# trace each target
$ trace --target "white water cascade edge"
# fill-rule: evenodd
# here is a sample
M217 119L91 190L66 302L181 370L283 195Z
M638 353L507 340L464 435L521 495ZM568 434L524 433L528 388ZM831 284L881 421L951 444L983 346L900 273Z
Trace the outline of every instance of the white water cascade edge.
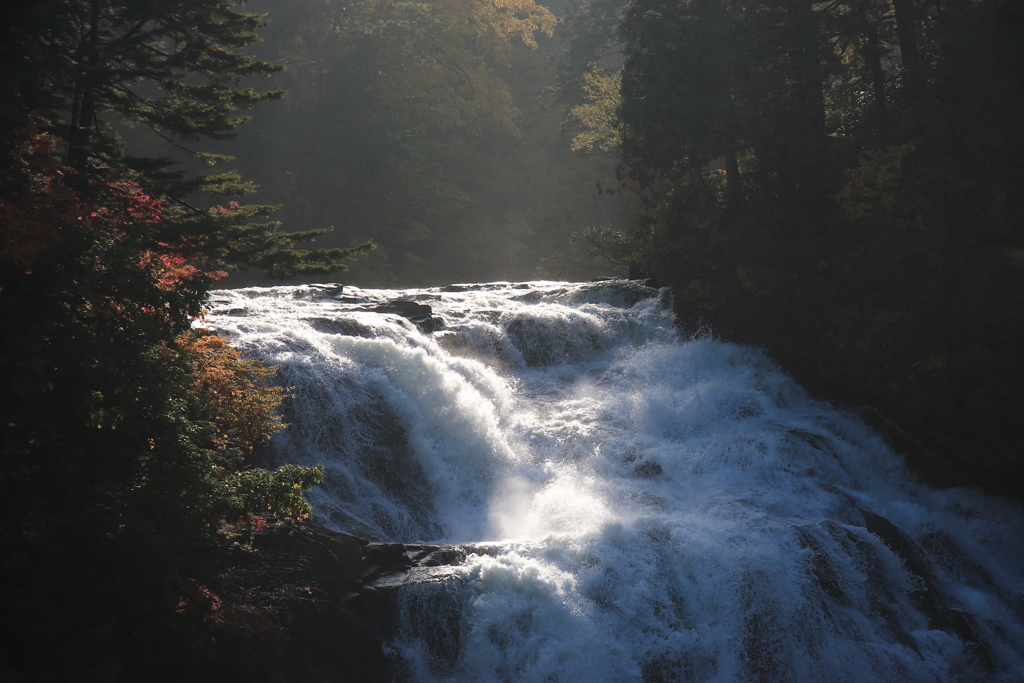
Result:
M325 483L310 493L317 523L368 538L406 543L461 544L459 562L404 589L398 636L390 646L404 680L427 682L844 682L1023 681L1024 666L1024 515L1015 503L960 489L935 490L919 483L898 454L854 416L810 398L759 351L707 338L690 338L675 326L666 292L620 281L604 283L499 283L398 291L315 285L214 291L203 325L229 337L234 346L281 367L279 382L294 388L284 418L290 425L271 445L282 461L326 465Z

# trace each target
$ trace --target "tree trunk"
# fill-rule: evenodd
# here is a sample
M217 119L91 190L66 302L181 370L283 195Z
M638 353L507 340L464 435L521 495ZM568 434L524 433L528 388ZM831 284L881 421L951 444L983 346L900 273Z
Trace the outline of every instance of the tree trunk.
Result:
M692 154L689 159L690 163L691 178L700 215L705 215L708 207L708 193L701 164Z
M790 96L786 113L788 120L783 123L788 133L790 147L782 152L787 159L786 167L780 179L790 200L800 196L800 201L810 204L818 200L827 182L825 171L829 149L829 142L826 120L823 68L818 30L818 16L809 0L788 5L789 44Z
M89 152L88 148L96 122L96 110L95 95L101 48L99 38L99 26L102 0L91 0L89 32L82 39L79 49L79 69L76 75L68 141L68 151L69 159L73 167L80 171L84 171L88 162Z
M739 209L742 203L742 196L741 179L738 164L736 149L730 149L725 156L726 175L727 187L726 192L727 208L731 210Z
M907 86L913 91L917 85L920 68L920 60L917 48L913 0L892 0L895 14L897 38L900 44L901 60L906 73Z
M886 109L885 86L885 76L882 64L882 55L876 26L871 21L867 13L865 0L859 0L854 6L857 17L866 40L866 45L863 50L866 69L872 84L876 110L883 113Z
M790 51L795 81L794 89L795 103L799 111L798 116L810 126L816 135L825 135L825 106L821 58L818 45L816 21L812 2L803 1L789 5L787 10L793 29L793 47Z

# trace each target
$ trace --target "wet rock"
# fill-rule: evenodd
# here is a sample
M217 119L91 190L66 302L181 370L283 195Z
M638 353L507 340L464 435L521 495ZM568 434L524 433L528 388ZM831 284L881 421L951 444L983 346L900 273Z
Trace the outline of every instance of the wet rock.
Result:
M443 329L444 325L443 319L432 315L432 310L429 305L410 300L398 299L381 304L370 309L374 312L398 315L417 325L423 332L430 333Z
M326 283L321 285L309 285L309 296L314 299L336 299L341 296L345 289L345 286L338 283Z
M617 304L626 307L631 307L643 300L649 299L658 295L658 288L648 285L645 279L630 279L610 278L605 280L592 280L592 286L575 292L573 299L602 301L607 300L609 292L613 292ZM662 302L666 307L671 305L671 298L666 289Z
M413 322L420 322L430 318L432 314L432 310L429 305L423 304L410 300L404 300L400 299L387 302L370 309L375 312L399 315Z
M829 560L828 554L810 529L800 526L795 527L801 548L808 551L811 559L811 573L823 594L842 607L849 607L851 603L849 598L842 589L842 584L838 574ZM822 609L828 609L827 605L822 604Z
M662 466L657 462L652 460L642 462L633 469L633 474L638 477L645 478L654 478L662 475L664 471Z
M450 353L469 347L468 343L462 336L455 332L451 331L446 331L434 336L435 342L443 349Z
M406 551L416 566L423 567L448 566L458 566L463 564L467 555L466 551L461 547L452 545L434 546L406 545Z
M383 566L392 569L402 569L412 567L414 563L406 556L405 547L402 543L376 543L367 543L364 550L363 562Z
M432 316L430 319L417 324L423 332L428 333L436 332L444 329L445 325L444 320L437 316Z
M304 318L305 322L309 323L311 327L319 332L333 334L337 334L347 336L357 336L367 338L371 338L375 336L375 332L370 328L351 318L339 318L335 319L320 317L315 318Z
M336 298L342 295L344 289L344 285L337 283L326 283L322 284L315 284L309 285L313 298Z
M277 605L264 616L276 623L280 631L282 667L285 679L312 682L340 680L345 677L368 683L384 683L393 680L392 666L384 651L386 633L373 614L357 612L347 605L362 589L361 577L366 571L364 557L367 541L308 524L271 522L267 531L255 537L255 566L250 569L259 577L257 586L248 589L249 593L260 591L271 597Z
M983 668L993 670L993 655L980 634L979 627L974 616L949 605L936 576L923 550L905 533L890 521L879 515L864 511L865 527L902 560L907 570L921 579L921 587L910 592L910 597L916 609L927 617L929 628L946 632L959 638Z
M537 303L543 300L545 293L543 292L534 290L511 298L514 300L524 303Z
M388 646L402 628L411 628L430 653L432 666L440 674L448 670L457 657L462 603L460 584L465 579L459 568L469 554L497 554L499 546L410 544L371 541L306 523L280 521L268 516L266 530L255 534L254 549L244 571L254 586L233 586L251 596L254 591L264 594L263 602L276 605L267 615L277 626L277 634L267 647L281 648L283 679L310 682L358 681L362 683L382 683L407 679L409 674L385 655Z

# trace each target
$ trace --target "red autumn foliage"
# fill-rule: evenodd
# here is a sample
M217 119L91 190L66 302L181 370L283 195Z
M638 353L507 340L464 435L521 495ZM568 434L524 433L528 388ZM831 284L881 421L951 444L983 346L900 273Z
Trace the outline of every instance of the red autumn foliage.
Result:
M76 194L67 185L65 180L69 172L60 162L54 140L34 127L30 126L13 132L7 142L7 158L0 176L0 262L5 262L29 274L42 254L60 241L59 227L82 219L82 203Z
M109 226L120 228L146 224L158 224L163 222L161 202L146 194L138 183L120 177L112 180L95 181L96 186L110 195L116 203L113 207L101 206L88 214L92 218L104 218Z
M230 213L236 211L240 208L239 202L235 201L230 201L228 207L224 207L219 205L209 208L211 213Z
M6 141L6 162L0 166L0 261L28 275L50 249L60 243L63 230L86 230L123 244L131 242L138 251L136 266L152 275L159 290L172 291L197 280L212 281L228 276L226 272L205 270L193 259L185 255L188 245L154 241L147 244L146 235L152 228L165 223L162 202L147 193L138 182L121 176L97 179L92 182L88 201L84 200L71 181L75 176L74 171L65 165L53 139L33 125L11 133ZM237 209L239 204L232 202L229 208L215 207L224 213Z

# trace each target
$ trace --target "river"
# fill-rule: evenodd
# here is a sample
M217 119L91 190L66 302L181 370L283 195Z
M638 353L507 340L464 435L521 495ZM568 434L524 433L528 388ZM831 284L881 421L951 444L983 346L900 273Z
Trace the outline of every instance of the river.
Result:
M389 648L403 680L422 682L737 682L778 683L1024 681L1024 517L1018 504L963 489L936 490L922 484L884 440L850 413L811 398L762 353L675 326L668 293L627 281L498 283L397 291L323 285L214 291L204 324L229 337L234 346L280 366L280 383L293 388L284 419L291 425L271 444L275 459L326 466L325 483L310 494L317 523L375 540L458 545L464 559L404 589L397 630Z

